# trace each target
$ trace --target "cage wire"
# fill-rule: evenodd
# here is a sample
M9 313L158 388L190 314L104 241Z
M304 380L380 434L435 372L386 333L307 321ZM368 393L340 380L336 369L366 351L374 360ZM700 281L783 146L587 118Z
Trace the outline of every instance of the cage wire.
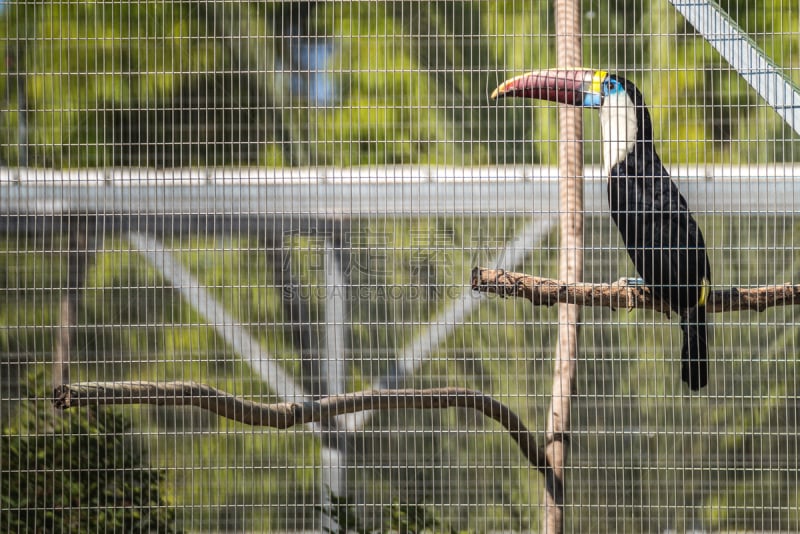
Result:
M797 179L800 144L791 113L800 75L800 9L795 1L592 1L84 2L0 1L0 45L7 66L0 80L0 377L1 531L349 532L541 532L552 509L546 502L545 478L503 425L470 407L423 409L412 403L387 409L376 396L352 414L316 411L316 421L281 429L235 420L242 407L220 416L220 394L199 389L203 385L255 404L302 403L371 390L458 388L481 392L508 407L527 427L536 447L564 444L562 530L571 532L800 531L799 413L797 348L800 320L791 299L800 280L800 194ZM713 291L770 287L787 298L763 309L709 313L709 385L694 393L682 381L679 318L638 306L583 306L577 326L576 374L571 383L569 425L561 434L548 433L560 323L558 309L471 288L475 266L559 280L559 258L583 252L582 281L600 284L627 278L636 296L645 292L610 211L600 112L583 111L583 140L560 138L557 102L490 98L493 89L512 76L557 66L556 2L580 18L583 65L622 75L639 87L652 119L653 144L705 235ZM583 149L583 247L561 250L558 156L566 142ZM52 408L55 388L73 392L71 409ZM106 387L85 403L75 389L99 382Z

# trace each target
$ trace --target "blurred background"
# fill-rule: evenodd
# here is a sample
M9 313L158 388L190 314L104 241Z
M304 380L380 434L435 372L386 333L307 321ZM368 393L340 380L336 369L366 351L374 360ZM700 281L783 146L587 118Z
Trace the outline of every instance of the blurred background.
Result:
M511 75L556 65L553 4L527 1L348 1L342 2L38 1L0 2L0 53L6 62L0 82L0 531L318 531L338 524L359 532L526 532L541 524L543 481L499 426L466 410L385 412L283 431L249 427L191 408L129 406L55 413L49 404L53 383L99 380L197 381L258 402L292 401L373 388L455 386L482 390L511 406L543 441L550 395L558 310L471 292L470 269L485 266L558 277L558 106L545 102L489 101L490 91ZM800 475L797 428L800 406L797 352L800 318L793 306L713 315L711 385L700 394L689 394L679 380L680 333L676 322L649 311L584 309L564 511L569 532L800 531ZM639 86L652 113L657 149L691 204L705 235L717 288L799 282L800 138L665 0L593 0L580 2L584 65L623 74ZM598 116L586 111L584 155L587 168L584 277L590 282L608 282L636 274L607 211ZM721 1L720 6L796 85L800 80L800 8L794 0Z

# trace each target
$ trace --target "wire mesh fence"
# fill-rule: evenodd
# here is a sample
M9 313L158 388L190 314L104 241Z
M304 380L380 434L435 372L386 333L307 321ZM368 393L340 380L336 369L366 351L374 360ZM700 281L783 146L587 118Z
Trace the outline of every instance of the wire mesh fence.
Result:
M800 204L799 163L800 10L795 2L555 1L580 20L583 61L599 84L572 88L586 99L581 140L559 136L559 102L489 97L504 81L522 73L558 67L556 3L515 1L179 2L0 1L0 43L6 66L0 84L0 531L355 532L523 532L544 530L554 493L569 532L800 531L798 333ZM690 210L698 224L663 233L683 253L701 229L710 266L709 299L658 311L658 297L695 274L686 261L676 263L678 282L635 262L650 248L630 245L642 227L626 233L613 184L655 183L660 174L628 172L657 153L686 201L661 214L644 192L630 220L677 220ZM575 302L585 289L576 333L576 375L556 395L572 402L564 430L553 432L554 360L565 335L558 308L541 302ZM682 380L682 313L708 307L708 384L694 392ZM569 146L582 148L582 247L565 247L559 157ZM634 82L645 101L626 107L634 92L613 93L614 74ZM562 279L563 260L581 256L583 285ZM556 442L569 451L562 464L540 455ZM569 99L565 79L549 100ZM653 127L640 123L645 103ZM547 483L562 466L560 486Z

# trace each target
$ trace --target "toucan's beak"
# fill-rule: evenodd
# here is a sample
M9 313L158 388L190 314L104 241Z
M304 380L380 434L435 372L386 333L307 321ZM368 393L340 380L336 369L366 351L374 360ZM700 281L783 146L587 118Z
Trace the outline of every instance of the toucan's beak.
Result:
M590 107L600 107L602 100L602 83L609 74L605 71L586 69L551 69L530 72L510 79L502 83L491 95L492 100L504 97L522 97L546 100L577 106Z

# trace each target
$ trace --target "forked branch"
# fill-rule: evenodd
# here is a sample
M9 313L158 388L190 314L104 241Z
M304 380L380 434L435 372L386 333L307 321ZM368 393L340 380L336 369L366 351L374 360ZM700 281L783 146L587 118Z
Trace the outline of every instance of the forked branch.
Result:
M582 283L568 284L554 279L542 278L520 273L475 267L472 272L471 284L473 289L480 292L492 293L507 297L522 297L537 305L553 305L557 303L571 303L587 306L633 309L637 308L650 309L669 314L669 308L664 302L652 298L650 291L647 287L635 284L628 284L626 279L611 283ZM712 290L707 301L707 313L717 313L751 310L759 312L771 307L800 304L800 285L785 284L746 288L736 288Z
M76 407L131 404L146 404L164 406L194 406L244 424L284 429L301 424L325 421L340 415L370 410L426 409L465 408L472 409L498 422L507 430L531 465L546 475L549 469L542 449L536 446L535 438L516 414L507 406L495 399L478 391L461 388L438 388L419 390L411 389L366 391L332 396L315 401L263 404L239 398L206 385L190 382L153 383L149 382L85 382L59 386L55 390L53 403L56 408L65 409Z

